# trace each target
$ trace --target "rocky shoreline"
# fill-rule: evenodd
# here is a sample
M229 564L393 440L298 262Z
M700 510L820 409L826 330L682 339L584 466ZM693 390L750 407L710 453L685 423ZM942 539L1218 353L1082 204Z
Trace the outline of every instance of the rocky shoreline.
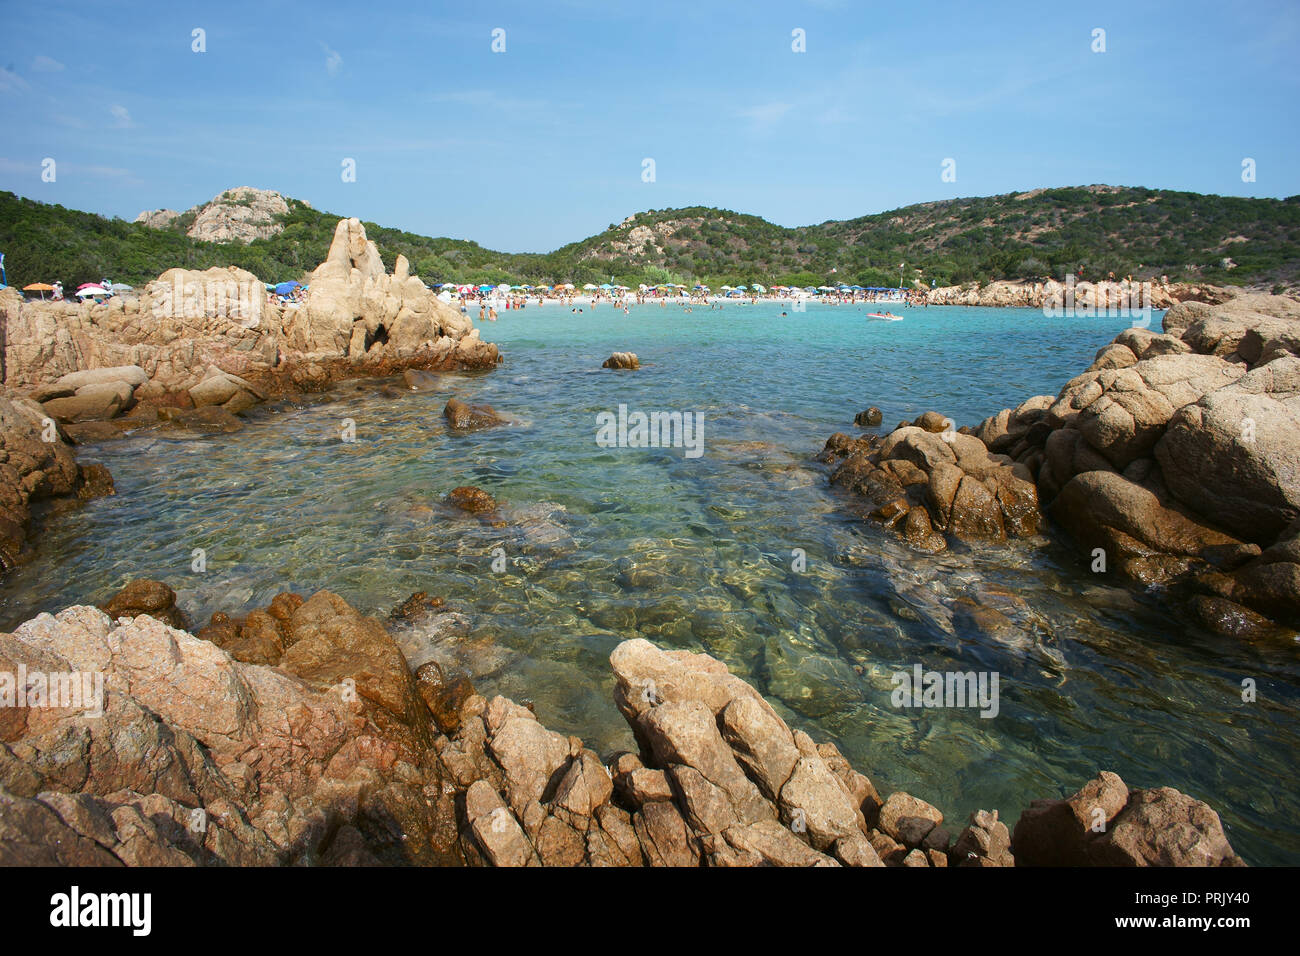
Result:
M113 493L112 477L102 465L77 462L71 447L37 403L31 400L0 394L0 572L10 569L20 560L33 507L44 501L78 501Z
M384 622L363 616L329 591L306 598L287 593L237 622L221 615L195 634L185 630L171 590L160 582L134 582L101 609L82 605L39 616L0 637L0 672L103 675L99 715L50 697L0 709L0 865L157 865L838 866L1187 865L1241 866L1213 809L1173 789L1130 790L1115 774L1102 772L1069 798L1034 801L1011 833L995 811L976 811L963 826L946 826L942 810L903 791L885 797L831 745L790 728L754 689L709 655L662 650L642 639L624 641L613 650L614 702L632 729L640 752L597 755L577 738L550 732L530 709L500 696L488 700L431 662L412 672L399 644L435 639L442 602L415 594Z
M882 796L836 749L788 726L759 693L711 657L628 640L614 650L615 704L632 729L639 752L597 755L578 738L551 733L526 706L478 695L467 677L442 671L418 646L436 634L441 601L416 594L384 622L361 615L335 594L285 595L238 620L220 614L192 633L165 583L135 582L101 609L81 606L39 616L0 638L0 674L101 674L103 715L44 701L0 709L0 863L289 864L1010 866L1015 865L1240 865L1212 808L1171 788L1136 790L1104 771L1066 800L1037 801L1023 811L1013 834L991 809L947 828L940 808L903 792ZM1165 315L1165 334L1127 330L1057 396L1040 396L967 429L931 412L886 434L832 435L823 454L835 484L869 501L871 516L930 554L969 540L1038 539L1051 520L1121 573L1188 599L1188 612L1212 630L1253 638L1279 636L1300 621L1294 421L1300 377L1296 302L1278 297L1241 297L1221 306L1181 304ZM4 307L6 394L0 398L0 570L18 561L33 505L112 492L103 466L76 463L72 445L146 427L226 432L259 402L321 391L347 377L406 373L408 387L421 388L421 370L493 368L501 358L460 313L435 299L399 260L390 276L356 220L343 220L303 307L275 307L255 297L223 308L221 296L253 278L236 270L165 273L137 303ZM455 429L487 427L502 421L491 409L452 402L443 413ZM476 488L458 488L454 503L473 512L491 507ZM1243 450L1230 434L1247 417L1259 440Z
M348 378L390 376L410 370L438 371L492 369L502 360L496 345L481 340L469 317L439 300L398 255L392 274L386 272L377 249L357 219L340 220L326 260L310 274L310 296L303 304L271 302L263 283L249 272L232 268L195 272L172 268L138 296L116 296L105 302L22 302L12 289L0 292L3 385L0 402L0 571L19 560L33 501L82 498L111 491L111 478L101 465L77 465L69 446L150 430L184 433L237 432L244 413L264 402L319 393Z
M1118 311L1122 308L1136 309L1146 306L1160 311L1184 302L1222 304L1241 294L1242 290L1208 284L1148 282L1149 302L1145 298L1141 282L1129 284L1112 280L1079 283L1069 286L1059 281L997 280L985 284L975 283L924 290L926 304L1010 308L1020 307L1039 308L1064 307L1067 295L1079 303L1081 308L1098 308L1103 315L1108 307Z
M1138 327L1125 330L1055 396L1038 396L990 417L972 429L931 412L886 434L834 435L827 442L821 459L835 466L830 481L868 502L871 518L894 530L918 550L933 553L956 541L995 541L1032 536L1051 519L1079 549L1079 561L1096 573L1114 573L1161 592L1193 622L1216 633L1250 639L1289 640L1300 630L1300 305L1287 297L1241 296L1220 305L1181 303L1165 313L1162 334Z

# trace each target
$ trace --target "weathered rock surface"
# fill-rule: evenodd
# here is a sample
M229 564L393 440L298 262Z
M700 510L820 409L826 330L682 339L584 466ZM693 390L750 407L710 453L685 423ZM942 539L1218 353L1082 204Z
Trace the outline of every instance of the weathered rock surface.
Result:
M914 547L929 554L947 549L947 536L966 541L986 540L999 541L1036 534L1040 521L1037 492L1028 470L1003 455L992 454L979 438L953 430L951 421L930 411L909 425L902 425L883 438L873 435L855 439L839 433L828 439L820 460L837 465L830 482L865 498L872 508L869 516L898 533Z
M0 671L102 674L103 694L84 699L52 698L0 711L0 863L34 865L489 864L499 866L1009 866L1016 862L997 813L978 811L953 845L938 808L902 792L884 800L833 746L791 729L755 690L708 655L662 650L642 639L623 642L612 653L616 699L643 751L616 755L607 764L578 739L549 731L531 710L500 696L488 701L464 681L424 664L415 676L386 627L327 591L308 599L286 593L239 621L220 615L195 636L150 616L174 610L174 595L164 583L131 583L108 607L144 612L115 619L90 606L41 615L0 638ZM1112 774L1071 800L1036 804L1015 832L1028 861L1166 865L1238 864L1211 809L1170 789L1130 792ZM1112 829L1101 839L1080 836L1078 822L1095 803L1104 806ZM395 611L395 620L432 612L438 602L417 594Z
M1162 333L1130 327L1099 352L1091 368L1067 383L1057 397L1040 396L985 420L973 433L995 454L1005 454L1030 473L1048 513L1081 545L1081 557L1100 571L1096 548L1105 556L1104 566L1142 583L1163 585L1193 621L1220 633L1251 638L1275 637L1300 628L1300 551L1292 547L1300 500L1300 302L1280 296L1242 295L1217 305L1191 301L1174 305L1164 316Z
M176 595L172 588L163 582L149 579L137 579L129 583L100 608L112 619L137 617L142 614L147 615L178 629L186 629L187 623L186 618L176 605Z
M497 509L497 501L487 492L475 486L462 486L452 489L447 496L447 501L459 509L476 514L491 512Z
M318 391L337 379L366 374L389 375L408 368L444 370L493 367L501 360L495 345L481 341L467 316L436 298L399 255L390 275L357 219L340 220L326 260L310 276L306 301L281 304L268 296L264 283L250 272L232 267L193 271L171 268L139 293L115 296L103 302L24 302L11 290L0 293L0 305L6 328L4 381L15 388L41 389L41 401L69 403L68 410L55 406L68 420L90 414L90 400L80 398L82 386L129 383L135 400L167 405L201 385L200 394L216 392L217 386L203 384L219 372L238 379L244 399L232 395L215 404L247 406L249 399L295 391ZM100 396L94 413L112 416L122 411ZM255 208L235 203L234 210Z
M194 207L188 212L193 215L185 234L199 240L218 243L235 242L247 243L255 239L272 237L284 229L283 220L290 210L287 199L278 192L242 186L227 190L208 202ZM135 221L156 229L169 229L182 214L174 210L160 209L140 213ZM302 205L310 205L300 200Z
M0 392L0 572L16 565L22 552L33 501L54 498L89 498L112 493L112 481L103 465L78 466L70 446L52 418L36 402Z
M468 404L453 396L447 403L444 409L444 417L453 430L464 432L505 424L505 420L499 416L491 406L479 404Z
M1060 307L1066 294L1066 286L1057 280L1039 281L998 280L985 284L973 283L963 286L942 287L926 290L928 304L1003 307L1023 307L1040 308L1046 305ZM1216 303L1229 302L1236 290L1205 284L1171 283L1152 283L1150 290L1150 304L1153 309L1166 309L1183 302ZM1104 281L1096 283L1083 282L1076 285L1072 293L1077 303L1105 312L1108 306L1118 311L1123 303L1132 301L1135 289L1121 282Z
M639 360L636 354L631 352L615 352L602 363L602 368L633 370L640 368Z
M1232 850L1217 814L1207 805L1168 787L1132 792L1116 774L1103 772L1066 800L1036 800L1022 814L1012 837L1012 848L1019 864L1039 866L1244 866L1244 862Z

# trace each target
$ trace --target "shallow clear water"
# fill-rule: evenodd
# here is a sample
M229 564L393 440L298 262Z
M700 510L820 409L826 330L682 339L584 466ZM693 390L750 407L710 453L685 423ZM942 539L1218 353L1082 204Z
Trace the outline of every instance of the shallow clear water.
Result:
M940 308L906 310L903 323L866 320L863 307L817 307L782 317L780 306L729 306L723 310L638 307L628 316L605 305L578 315L558 306L504 312L482 335L501 344L507 361L492 374L444 374L428 393L350 382L315 404L259 409L239 435L186 440L145 435L87 450L83 457L108 464L119 494L44 521L33 561L0 581L0 627L74 603L101 600L134 576L171 582L192 619L264 606L277 591L333 589L367 612L382 613L417 589L444 596L466 616L439 647L439 657L468 671L482 691L532 700L545 724L584 737L601 751L634 745L612 703L608 653L631 636L714 654L758 686L794 726L835 741L884 793L902 788L937 804L958 828L975 808L998 808L1010 824L1031 798L1069 794L1100 768L1116 770L1133 787L1171 785L1209 802L1221 812L1235 847L1250 863L1300 863L1300 798L1292 784L1300 711L1300 673L1295 646L1256 647L1200 633L1175 620L1148 596L1088 572L1081 556L1062 544L1023 542L921 557L860 519L813 459L827 437L869 404L881 407L887 427L933 408L966 425L1033 395L1058 391L1128 320L1048 319L1033 310ZM969 709L896 709L889 675L919 663L929 671L997 671L1001 711L990 720ZM705 453L597 446L596 415L621 404L633 410L702 412ZM451 394L492 404L516 423L467 435L448 433L440 412ZM502 502L503 527L446 510L442 496L462 483L483 486ZM958 612L965 598L1002 610L1012 625L983 631ZM612 350L635 350L645 366L633 374L599 369ZM1258 681L1258 703L1241 703L1242 679ZM207 572L190 571L195 548L206 550ZM356 422L356 443L339 441L345 418ZM792 550L806 551L806 571L792 571ZM503 548L507 570L493 572L493 548Z

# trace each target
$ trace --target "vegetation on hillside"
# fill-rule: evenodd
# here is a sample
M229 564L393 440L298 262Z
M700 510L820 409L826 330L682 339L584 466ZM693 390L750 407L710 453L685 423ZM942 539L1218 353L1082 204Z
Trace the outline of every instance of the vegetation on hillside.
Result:
M839 282L869 286L894 286L901 278L940 286L998 279L1059 278L1082 267L1086 277L1125 276L1272 287L1300 285L1300 196L1284 200L1236 198L1137 188L1095 186L1037 190L1028 193L932 202L844 221L786 229L751 215L704 207L642 212L587 239L544 254L494 252L470 241L429 237L364 223L389 268L400 253L425 281L540 283L659 283L820 285ZM11 286L60 279L68 289L106 277L138 285L175 266L197 269L235 264L270 282L301 278L325 258L339 216L291 200L278 235L244 244L203 242L186 237L193 209L160 230L0 193L0 241Z

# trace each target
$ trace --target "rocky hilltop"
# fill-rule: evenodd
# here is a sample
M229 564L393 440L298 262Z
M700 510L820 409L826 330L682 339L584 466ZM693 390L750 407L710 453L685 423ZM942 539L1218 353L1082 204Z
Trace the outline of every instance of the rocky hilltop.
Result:
M1300 627L1300 302L1281 296L1245 295L1217 305L1187 302L1167 310L1160 333L1139 326L1125 330L1056 395L1036 396L971 428L954 429L951 421L931 412L887 435L831 436L821 457L836 466L830 481L868 499L871 517L894 529L920 550L939 551L952 539L993 540L1032 535L1050 519L1079 549L1079 562L1098 573L1116 573L1162 592L1195 622L1216 632L1250 638L1288 637Z
M219 243L238 242L247 243L253 240L270 238L283 230L283 217L289 213L288 200L278 192L243 186L225 191L208 202L194 207L186 213L163 209L141 212L134 221L158 229L176 228L179 219L189 220L185 234L196 240Z
M1115 774L1102 773L1068 800L1035 801L1011 834L995 811L975 811L964 826L948 828L940 808L901 791L885 797L834 748L787 726L760 694L708 655L661 650L643 639L622 642L612 652L616 705L633 730L640 752L598 755L576 738L549 731L531 710L501 696L488 700L431 661L412 672L393 632L405 628L401 647L437 640L440 602L415 594L385 623L362 615L329 591L306 599L288 592L238 622L219 614L197 634L188 632L166 584L138 580L100 609L83 605L39 616L0 638L0 672L102 674L102 694L88 702L50 699L0 709L0 865L349 865L384 864L538 866L780 866L1240 865L1212 808L1169 788L1131 791Z

